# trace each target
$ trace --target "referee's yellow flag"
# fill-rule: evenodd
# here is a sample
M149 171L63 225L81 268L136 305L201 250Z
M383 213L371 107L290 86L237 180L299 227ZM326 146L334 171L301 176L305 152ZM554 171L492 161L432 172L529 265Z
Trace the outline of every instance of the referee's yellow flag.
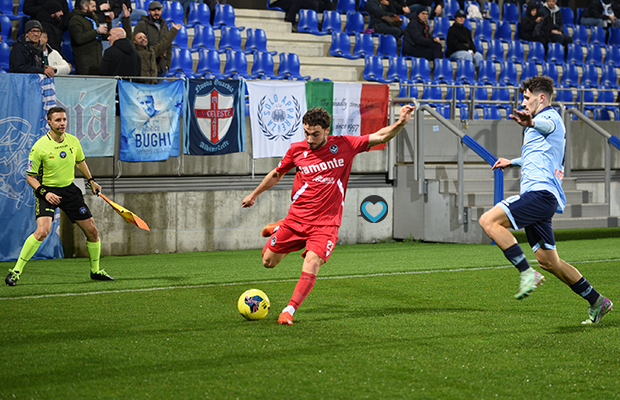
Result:
M138 216L129 210L118 204L112 201L102 194L98 192L98 195L103 199L128 223L132 223L138 227L145 230L150 231L150 229L144 220L143 220Z

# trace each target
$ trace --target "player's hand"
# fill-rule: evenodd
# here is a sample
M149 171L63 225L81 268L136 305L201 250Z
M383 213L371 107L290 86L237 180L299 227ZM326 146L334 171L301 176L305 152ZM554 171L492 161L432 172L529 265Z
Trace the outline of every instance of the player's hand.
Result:
M520 125L526 127L532 127L533 125L532 115L526 110L523 111L519 110L513 109L514 114L511 114L508 116Z
M90 186L91 190L93 194L98 195L101 191L102 188L96 181L92 180Z
M174 24L173 22L172 27L178 30L181 30L179 29L183 26L180 24Z
M505 158L499 158L492 167L492 170L494 170L498 168L500 168L502 172L505 170L503 169L511 165L511 161Z
M242 208L248 208L254 205L256 199L252 196L254 195L247 195L242 201Z
M408 104L410 105L406 105L402 106L400 110L399 121L400 122L405 124L409 122L411 115L415 108L415 106Z
M49 202L50 204L54 205L58 205L60 202L62 198L54 193L50 192L47 192L45 195L45 200Z
M48 65L49 66L45 66L44 70L44 74L48 77L54 77L55 73L54 68Z

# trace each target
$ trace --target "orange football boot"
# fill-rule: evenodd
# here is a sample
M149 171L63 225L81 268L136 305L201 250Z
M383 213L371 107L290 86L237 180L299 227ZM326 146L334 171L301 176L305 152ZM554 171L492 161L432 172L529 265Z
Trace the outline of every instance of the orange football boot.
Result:
M279 220L278 222L272 223L269 224L264 227L261 233L263 237L269 237L275 232L282 222L282 220Z
M279 316L279 317L277 322L282 325L292 325L293 323L293 316L288 312L282 312Z

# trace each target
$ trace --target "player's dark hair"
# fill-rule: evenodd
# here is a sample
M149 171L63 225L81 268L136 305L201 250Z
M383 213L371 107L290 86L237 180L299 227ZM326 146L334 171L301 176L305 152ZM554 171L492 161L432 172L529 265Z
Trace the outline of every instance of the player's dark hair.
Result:
M309 110L306 113L303 117L303 124L310 126L319 126L324 129L329 128L331 121L331 117L329 113L325 109L318 107L314 107Z
M56 113L67 113L65 109L61 107L53 107L49 109L47 113L47 119L48 121L51 120L53 114Z
M534 76L527 79L522 83L522 87L519 92L524 93L528 88L530 92L534 94L540 93L544 93L550 100L554 92L554 83L551 77L543 76Z

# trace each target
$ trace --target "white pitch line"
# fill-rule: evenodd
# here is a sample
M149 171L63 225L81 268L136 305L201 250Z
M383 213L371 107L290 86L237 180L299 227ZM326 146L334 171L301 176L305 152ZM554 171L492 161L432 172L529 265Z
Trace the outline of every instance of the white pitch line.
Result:
M77 293L66 293L12 297L0 297L0 301L5 300L16 300L37 299L61 297L84 296L107 294L132 293L166 290L188 289L231 286L247 285L271 283L294 282L298 281L298 278L292 279L241 282L225 283L220 283L197 285L175 286L134 289L127 289ZM412 271L352 275L336 276L317 277L317 280L328 280L375 277L386 276L409 275L460 272L506 269L507 268L513 268L513 265L503 265L505 266L461 268L438 270ZM578 261L569 262L572 264L581 264L620 261L620 259L608 259L606 260ZM527 260L531 263L536 263L536 260Z

